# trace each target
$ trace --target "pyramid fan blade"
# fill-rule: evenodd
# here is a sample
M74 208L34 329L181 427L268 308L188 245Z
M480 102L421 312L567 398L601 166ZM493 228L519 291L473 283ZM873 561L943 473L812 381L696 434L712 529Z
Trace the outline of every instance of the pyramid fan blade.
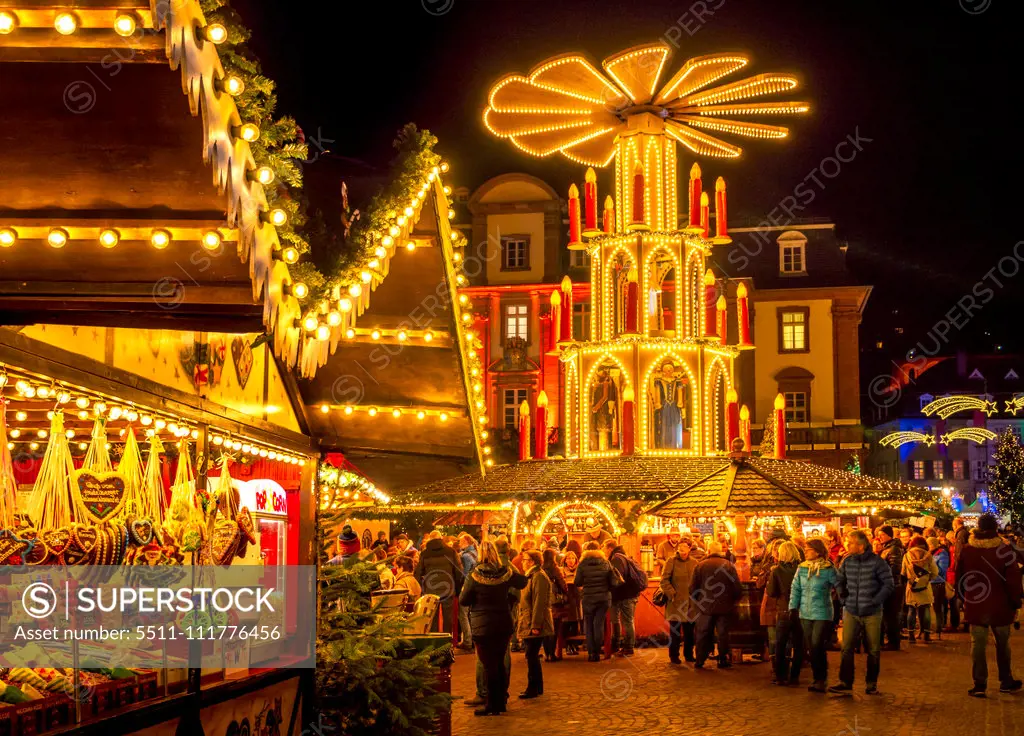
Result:
M626 104L627 98L619 89L588 61L580 56L573 54L551 58L536 66L531 72L529 78L532 85L545 89L558 91L575 98L603 106L608 105L616 107Z
M749 59L733 54L725 54L697 57L687 60L679 70L664 86L655 100L655 104L664 104L672 100L690 95L747 65Z
M585 113L596 111L600 106L578 99L557 91L543 89L530 84L528 78L512 75L501 80L492 87L489 98L489 106L495 110L505 112L544 112Z
M561 149L562 153L569 159L585 165L603 167L610 163L615 153L615 138L619 130L615 128L608 128L584 140L579 141Z
M671 120L667 120L665 129L667 134L674 138L695 153L712 157L719 157L730 158L739 156L742 149L717 138Z
M723 133L728 133L753 138L772 139L783 138L788 135L788 129L784 127L726 119L708 118L692 115L674 115L672 119L686 124L693 127Z
M590 114L501 112L488 108L484 115L484 122L489 131L499 137L506 137L514 135L523 135L551 130L569 128L582 128L590 125L594 122Z
M659 43L631 48L604 60L602 65L607 74L625 91L634 104L645 104L653 99L664 65L670 54L669 46Z
M797 86L797 80L792 76L771 73L758 75L688 96L680 100L680 105L696 105L713 104L746 99L759 96L790 91Z

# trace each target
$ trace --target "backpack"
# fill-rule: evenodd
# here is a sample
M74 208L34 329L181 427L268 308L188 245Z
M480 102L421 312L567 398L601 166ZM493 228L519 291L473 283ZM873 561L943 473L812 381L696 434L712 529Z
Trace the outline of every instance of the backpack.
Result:
M637 597L646 590L648 582L647 574L642 570L636 562L625 555L626 554L619 553L624 562L623 579L623 584L614 590L614 597L619 600L623 600Z

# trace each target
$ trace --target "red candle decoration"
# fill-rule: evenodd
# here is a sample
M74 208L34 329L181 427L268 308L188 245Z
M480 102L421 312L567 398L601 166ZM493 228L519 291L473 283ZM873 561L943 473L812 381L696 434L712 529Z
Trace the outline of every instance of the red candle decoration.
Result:
M628 386L623 390L622 429L623 436L622 443L622 454L628 456L634 454L635 446L634 412L635 402L635 396L633 388Z
M559 291L557 290L551 292L550 302L551 306L550 319L551 327L550 350L556 350L557 346L560 341L561 315L561 297Z
M571 184L569 190L569 198L568 207L570 231L570 247L581 243L580 207L578 190L575 184Z
M700 227L700 205L702 189L701 178L701 171L698 164L694 163L690 170L689 189L689 225L692 227Z
M716 237L727 237L728 233L727 222L726 185L723 177L718 177L715 186L716 205L715 209L716 223Z
M716 280L711 270L707 269L704 279L705 296L704 301L704 337L711 337L715 335L716 325Z
M717 326L716 333L723 344L727 342L727 303L724 296L719 296L716 302L716 310Z
M774 401L774 407L776 423L774 455L776 459L786 459L786 430L785 407L785 400L782 393L778 393Z
M639 161L634 168L633 187L632 214L632 225L641 225L645 224L645 213L644 202L645 190L643 169Z
M628 334L638 334L639 303L639 285L637 279L638 275L636 269L630 269L627 275L627 280L625 298L625 332Z
M573 298L572 283L568 276L564 276L560 284L561 294L560 327L560 341L571 341L574 339L572 322L573 314Z
M535 442L534 457L538 459L546 459L548 455L547 430L547 415L548 399L544 391L540 391L536 400Z
M736 290L737 300L738 342L739 347L750 347L749 304L748 291L744 283L740 282Z
M726 426L726 448L731 453L733 440L740 436L740 416L738 402L738 395L735 389L730 388L727 392L726 401L726 414L725 418Z
M710 233L709 216L710 218L709 203L709 199L707 193L705 192L700 194L700 220L699 224L702 229L704 238L708 238Z
M600 232L597 225L597 190L596 173L592 167L587 170L585 177L585 218L584 235L593 236Z
M744 451L748 453L752 451L751 442L751 430L750 413L747 406L743 405L739 411L739 428L740 436L744 442Z
M611 234L615 232L615 220L614 203L612 197L607 195L604 203L603 220L603 229L606 234Z
M523 461L531 458L530 449L531 440L530 427L530 410L528 402L524 400L519 407L519 460Z

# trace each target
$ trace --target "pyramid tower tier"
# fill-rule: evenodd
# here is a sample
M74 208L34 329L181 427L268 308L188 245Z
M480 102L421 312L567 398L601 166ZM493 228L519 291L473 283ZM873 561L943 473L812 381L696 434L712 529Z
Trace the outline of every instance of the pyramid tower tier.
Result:
M667 134L663 119L653 113L641 113L628 116L626 129L617 136L615 162L616 232L625 232L637 219L637 215L642 214L642 220L648 229L655 231L670 231L678 229L678 207L675 140ZM643 174L642 203L638 203L635 175L638 170Z

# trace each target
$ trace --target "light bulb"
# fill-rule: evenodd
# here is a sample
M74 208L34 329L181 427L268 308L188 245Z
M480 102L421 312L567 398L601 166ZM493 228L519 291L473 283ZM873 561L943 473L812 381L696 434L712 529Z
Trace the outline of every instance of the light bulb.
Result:
M445 423L448 419L448 414L444 412L442 412L439 416L440 421Z
M300 255L297 249L290 246L282 250L282 260L287 264L295 264L299 259Z
M34 451L38 449L40 445L36 442L31 442L29 445L30 449Z
M149 426L153 424L153 417L146 415L142 415L140 418L140 423L144 426Z
M222 80L222 87L230 96L237 96L243 93L245 88L244 81L236 75L230 75Z
M353 298L359 298L362 294L362 288L361 284L356 283L349 286L348 291L349 295Z
M338 307L341 312L346 313L351 311L353 306L351 299L347 297L344 297L339 300Z
M269 451L265 449L260 449L259 452L259 457L264 458L268 457Z
M424 419L426 415L424 411L420 411L418 412L417 413L417 419L422 420Z
M275 208L269 212L269 220L274 226L280 227L286 224L288 220L287 212L280 208Z
M75 437L75 432L73 429L70 429L66 430L65 435L67 439L71 439Z
M46 398L50 395L50 390L45 387L39 387L37 390L36 395L41 398Z
M351 415L353 413L353 409L352 406L346 406L344 409L344 413L347 415Z
M329 325L333 327L339 326L342 320L341 314L337 311L331 310L327 315L327 320Z
M62 35L71 35L78 29L78 19L75 14L68 12L62 12L55 17L54 28Z
M178 425L173 422L167 425L167 428L170 433L175 435L178 433L179 429Z
M81 442L79 443L78 444L78 449L82 451L86 450L88 446L86 442Z
M137 22L135 16L129 13L119 13L116 17L114 23L114 29L117 34L123 37L128 37L134 34L137 27Z
M237 135L243 140L247 142L254 142L260 138L260 129L256 124L250 123L246 123L237 128Z
M430 331L426 331L423 336L423 340L428 343L432 341L433 337L433 333Z
M0 34L5 35L10 33L18 27L18 19L12 12L4 10L6 11L0 11Z
M50 246L56 249L62 248L67 244L69 237L68 232L62 228L52 228L47 235L47 241Z
M449 162L442 162L440 165L440 172L445 173L449 171L450 167L448 163Z
M82 410L77 413L78 418L82 420L86 420L89 418L89 414L87 410Z
M449 209L448 212L448 218L449 220L453 220L455 218L456 214L455 210L453 209Z
M316 339L321 341L325 341L329 339L331 333L330 329L327 325L321 324L316 329Z
M275 174L272 168L268 166L262 166L257 169L256 174L256 178L262 185L266 186L274 182L275 178Z
M374 252L377 258L384 258L387 253L387 249L382 245L376 247Z
M390 236L395 237L399 235L401 231L395 224L389 227L388 232Z
M9 432L9 436L12 438L16 439L21 436L21 431L15 428L16 429L11 429Z
M416 245L414 241L409 241L406 245L407 252L408 251L413 253L416 249Z
M156 229L151 234L150 242L153 247L159 250L165 249L171 243L171 235L167 230L161 229Z
M202 239L202 247L208 251L215 251L220 247L222 240L219 232L212 230L203 234Z
M223 437L219 436L214 436L212 439L212 443L218 446L222 445L224 441Z
M157 431L163 430L166 426L166 421L160 418L156 418L154 421L154 426Z
M377 408L373 407L372 407L368 410L368 414L371 418L376 416L378 412Z
M354 338L356 333L354 329L350 327L346 331L344 336L348 339L352 339Z
M379 330L375 329L371 332L371 335L370 335L373 340L379 340L381 336L381 332Z
M320 408L321 413L325 414L329 413L331 407L327 404L322 404Z
M41 429L37 431L37 436L42 439L45 439L48 435L48 431L45 429Z
M121 408L117 406L110 407L109 416L110 420L116 420L120 418L123 412Z
M215 44L220 44L227 40L228 33L226 28L223 24L215 22L207 25L204 32L206 39Z
M313 332L317 329L318 321L314 315L309 315L304 319L303 324L304 328L309 332Z
M360 279L365 283L369 283L372 279L372 273L366 270L362 270L360 274Z
M400 409L396 408L392 411L392 417L397 418L401 417L401 413Z
M397 339L400 341L406 341L408 336L405 330L400 330L397 334Z
M382 245L389 248L393 245L394 239L389 235L385 235L382 239Z
M105 248L113 248L118 244L120 237L119 232L115 229L103 229L99 236L99 243Z
M298 299L304 299L309 293L308 287L303 282L296 282L291 285L290 289L292 294Z

